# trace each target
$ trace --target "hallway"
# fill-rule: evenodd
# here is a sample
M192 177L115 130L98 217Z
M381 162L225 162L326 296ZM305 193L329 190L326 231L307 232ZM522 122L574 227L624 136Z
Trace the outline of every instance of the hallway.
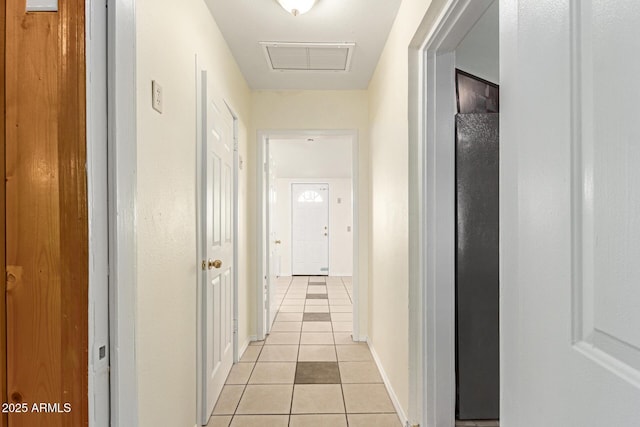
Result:
M297 277L278 278L276 298L282 300L271 333L264 342L252 342L246 350L239 363L234 365L207 427L231 427L270 426L311 427L318 426L337 427L358 426L397 427L400 423L367 344L353 342L351 338L352 306L352 290L351 277Z

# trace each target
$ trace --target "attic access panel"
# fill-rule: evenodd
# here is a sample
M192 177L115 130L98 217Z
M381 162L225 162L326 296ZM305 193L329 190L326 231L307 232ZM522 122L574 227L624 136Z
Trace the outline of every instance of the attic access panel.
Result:
M294 43L288 42L261 42L269 68L273 71L294 71L321 72L325 71L338 72L347 72L350 70L353 51L356 43L308 43L298 42Z

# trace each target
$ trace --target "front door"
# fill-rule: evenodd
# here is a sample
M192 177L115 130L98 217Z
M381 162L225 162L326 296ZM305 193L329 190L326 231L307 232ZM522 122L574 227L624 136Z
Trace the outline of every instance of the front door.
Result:
M222 100L215 97L211 85L203 71L202 82L203 93L202 98L206 103L202 111L206 115L203 121L203 162L202 229L205 235L203 252L206 256L202 264L204 279L202 292L203 314L202 319L203 357L205 380L203 384L204 407L203 424L207 423L233 363L233 277L235 270L233 263L232 208L233 180L233 119L228 109Z
M501 212L501 422L512 427L640 426L640 201L640 134L638 124L640 113L640 56L640 36L640 3L636 0L552 0L520 1L500 1L501 97L500 166Z
M328 206L329 186L325 184L292 184L292 275L328 275L328 265L329 217Z

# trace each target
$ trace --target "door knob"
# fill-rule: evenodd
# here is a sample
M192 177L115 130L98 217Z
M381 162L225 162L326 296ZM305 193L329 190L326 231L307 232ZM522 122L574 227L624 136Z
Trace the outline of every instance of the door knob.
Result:
M213 260L209 259L208 262L208 269L210 270L214 268L218 269L221 268L222 264L222 261L220 260Z
M281 244L281 240L275 240L275 244Z

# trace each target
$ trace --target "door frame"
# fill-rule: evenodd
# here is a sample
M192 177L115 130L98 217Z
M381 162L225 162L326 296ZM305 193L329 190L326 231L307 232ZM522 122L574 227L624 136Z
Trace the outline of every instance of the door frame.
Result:
M353 261L352 272L353 294L353 340L358 341L366 341L368 337L361 335L360 320L360 305L367 306L367 290L360 282L360 253L367 248L360 248L360 233L359 216L360 212L359 169L359 143L357 130L322 130L304 129L298 130L287 129L283 130L257 130L257 150L256 173L257 178L256 205L256 223L257 236L256 253L256 302L256 331L258 340L264 340L268 331L264 321L267 308L263 290L264 276L269 277L269 263L267 258L268 252L267 248L268 240L267 232L268 224L263 213L267 207L268 196L265 190L265 172L268 173L267 149L266 144L269 139L290 139L294 137L341 136L351 137L352 159L352 177ZM266 264L262 261L266 259Z
M233 364L237 363L239 359L238 336L238 261L239 187L238 183L239 171L239 120L234 108L230 104L227 99L221 98L233 119L233 139L232 202L232 227L233 241L232 262L235 267L232 283L233 299L232 318L233 324ZM197 54L195 58L196 104L196 214L196 251L197 257L195 262L198 267L207 257L203 252L204 244L204 231L202 225L203 191L202 180L204 172L203 167L204 144L203 125L203 114L202 85L202 72L212 73L199 65ZM196 370L197 374L196 382L197 392L196 418L199 426L206 404L203 400L203 389L206 385L205 380L206 372L203 371L203 353L202 318L204 314L201 307L202 295L202 290L205 284L206 277L199 268L196 283L197 304L196 315L197 323L196 328L197 346L196 350L197 358ZM214 95L220 93L215 91Z
M291 182L290 187L291 217L291 240L292 240L290 257L291 261L291 272L293 276L293 256L294 252L293 247L293 237L294 233L293 228L293 186L298 184L325 185L327 186L328 199L330 202L330 193L331 195L330 184L327 182ZM329 235L327 250L327 264L329 269L327 275L328 277L331 267L330 263L331 255L330 245L331 243L331 232ZM329 223L331 216L331 206L329 201L327 204L327 223Z
M111 426L138 426L138 397L136 355L137 257L136 213L137 175L137 147L136 20L136 0L114 0L109 2L107 22L108 88L108 147L109 229L109 301Z
M456 389L455 374L455 143L455 49L495 0L448 0L438 9L429 9L410 44L409 57L409 246L409 302L409 365L410 391L409 416L413 423L431 427L455 424Z

